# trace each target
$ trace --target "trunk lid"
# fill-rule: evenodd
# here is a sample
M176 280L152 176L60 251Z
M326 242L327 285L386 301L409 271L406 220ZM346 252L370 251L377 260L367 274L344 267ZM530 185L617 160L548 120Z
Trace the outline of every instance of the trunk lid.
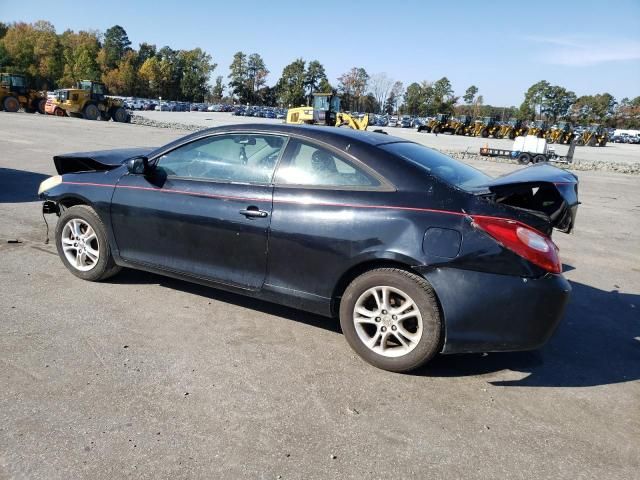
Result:
M570 233L574 226L579 203L578 198L578 178L572 173L547 164L538 164L511 173L487 182L474 188L474 193L489 200L545 219L549 226L547 234L554 228L565 233Z
M147 155L155 149L152 148L126 148L101 151L87 152L82 152L53 156L54 163L57 171L60 175L67 173L74 173L86 171L105 171L114 169L121 165L127 160L134 157Z

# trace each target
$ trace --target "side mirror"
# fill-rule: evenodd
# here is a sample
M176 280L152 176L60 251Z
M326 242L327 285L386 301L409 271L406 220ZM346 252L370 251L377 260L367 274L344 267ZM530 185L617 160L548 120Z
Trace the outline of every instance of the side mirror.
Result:
M147 157L142 156L140 157L136 157L129 159L126 163L129 174L141 174L143 175L149 173L150 168Z

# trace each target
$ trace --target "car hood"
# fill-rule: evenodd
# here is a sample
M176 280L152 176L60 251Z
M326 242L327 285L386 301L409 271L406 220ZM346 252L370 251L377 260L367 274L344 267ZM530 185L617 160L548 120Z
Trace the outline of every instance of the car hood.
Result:
M554 228L565 233L570 233L574 226L579 203L578 198L578 177L572 173L546 164L537 164L489 181L481 185L475 186L473 190L476 195L484 197L491 201L534 214L545 219L549 227L548 231Z
M124 149L118 149L88 152L80 152L54 156L53 158L56 169L59 174L83 172L84 171L105 171L114 169L121 165L130 158L147 155L155 149L151 148L126 148Z

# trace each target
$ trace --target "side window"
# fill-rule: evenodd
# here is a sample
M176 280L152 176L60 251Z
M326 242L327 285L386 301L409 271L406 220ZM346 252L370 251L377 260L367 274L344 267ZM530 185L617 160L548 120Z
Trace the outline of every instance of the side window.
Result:
M296 140L291 140L290 147L292 152L288 162L279 167L275 182L280 184L313 186L358 187L375 187L380 185L379 181L360 168L336 156L324 148Z
M168 176L229 182L248 183L270 183L279 156L286 143L286 137L271 135L247 134L212 135L180 147L160 157L158 165Z

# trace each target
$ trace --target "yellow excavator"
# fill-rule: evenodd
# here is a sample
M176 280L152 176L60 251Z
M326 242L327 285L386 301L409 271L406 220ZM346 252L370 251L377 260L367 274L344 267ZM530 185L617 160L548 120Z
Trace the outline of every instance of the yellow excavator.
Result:
M340 97L333 93L317 93L313 95L312 106L292 108L288 110L285 122L287 124L295 124L322 125L340 127L348 127L357 130L366 130L367 128L369 119L367 114L361 119L355 117L347 113L341 111L340 104Z

